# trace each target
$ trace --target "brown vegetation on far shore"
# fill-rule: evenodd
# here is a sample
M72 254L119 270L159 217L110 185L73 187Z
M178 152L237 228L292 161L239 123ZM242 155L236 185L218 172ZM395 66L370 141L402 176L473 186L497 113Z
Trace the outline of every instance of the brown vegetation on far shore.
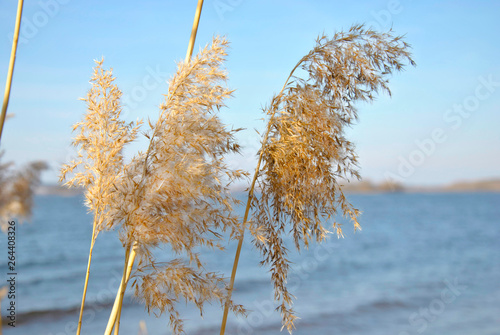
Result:
M363 194L386 193L394 193L398 192L411 193L448 193L471 192L500 192L500 179L486 179L484 180L462 181L442 185L430 186L411 186L393 182L375 183L369 180L365 180L358 182L350 183L346 182L343 188L346 193Z
M379 183L374 182L367 179L362 181L353 183L345 182L343 188L346 193L355 194L395 193L394 192L414 193L463 192L500 192L500 178L497 179L493 178L491 179L464 181L455 182L443 185L429 186L410 186L399 183L391 183L387 182ZM35 194L40 195L49 195L72 196L83 194L84 189L76 188L69 189L58 185L43 184L36 188ZM235 192L243 192L247 185L241 186L234 186L230 189Z

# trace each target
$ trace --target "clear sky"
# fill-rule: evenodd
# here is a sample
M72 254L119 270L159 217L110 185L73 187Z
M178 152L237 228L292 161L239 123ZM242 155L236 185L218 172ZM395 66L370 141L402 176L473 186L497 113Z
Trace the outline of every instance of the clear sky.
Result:
M454 181L500 177L500 19L500 1L418 1L414 0L378 1L305 1L205 0L195 50L208 43L215 34L226 35L232 44L227 64L230 77L229 85L238 91L221 114L225 123L247 129L239 134L240 143L245 147L243 155L231 158L233 166L253 170L259 138L254 129L263 129L261 108L281 86L296 62L311 49L317 36L323 32L329 35L359 22L383 31L392 28L396 34L406 34L406 40L412 45L414 58L418 66L397 74L391 79L392 99L383 94L373 104L360 106L360 121L347 134L356 143L363 177L379 182L390 178L408 184L442 184ZM155 117L167 87L166 80L175 72L175 62L185 57L197 0L153 1L38 0L25 2L23 21L9 109L15 116L6 123L1 145L6 160L12 160L19 164L41 159L49 163L52 169L44 174L44 183L56 182L60 165L71 157L71 126L82 117L86 105L77 99L86 95L94 59L105 58L104 67L112 67L125 98L125 119ZM2 93L8 67L17 1L10 0L0 3L0 76ZM130 152L144 148L144 142L139 141L130 148Z

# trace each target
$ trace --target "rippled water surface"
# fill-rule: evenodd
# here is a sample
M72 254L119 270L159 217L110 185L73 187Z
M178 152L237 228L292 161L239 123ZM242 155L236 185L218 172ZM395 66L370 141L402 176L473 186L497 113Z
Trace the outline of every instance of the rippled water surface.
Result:
M500 334L500 193L471 193L467 194L409 194L353 195L349 198L363 213L361 220L363 230L354 234L348 222L344 225L345 239L333 237L321 246L315 245L300 254L292 253L294 267L290 276L289 286L297 297L296 310L299 317L295 334L396 334L456 334ZM33 222L17 227L18 295L17 326L14 330L4 325L5 334L74 334L83 284L91 232L91 218L83 206L81 197L37 196ZM264 268L260 268L258 254L252 249L250 241L246 241L237 277L235 299L252 311L246 319L230 318L229 334L280 334L280 317L274 312L269 275ZM83 330L83 334L102 334L121 275L124 252L115 232L100 234L96 243ZM158 319L147 315L143 307L129 296L123 313L121 335L137 334L140 320L145 320L150 334L170 334L165 315ZM186 322L186 334L218 334L221 312L218 306L209 307L202 320L192 306L180 307ZM227 253L206 254L207 268L229 274L232 265L234 245L230 245ZM6 269L6 255L0 258L1 268ZM162 257L169 258L168 251L163 251ZM0 245L6 246L5 234Z

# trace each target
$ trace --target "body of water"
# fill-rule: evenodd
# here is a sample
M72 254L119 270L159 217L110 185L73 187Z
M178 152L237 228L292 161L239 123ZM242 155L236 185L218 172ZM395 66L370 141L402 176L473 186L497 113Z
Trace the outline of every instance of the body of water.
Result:
M299 254L292 254L294 265L288 285L297 298L295 308L299 317L295 334L389 335L428 334L479 335L500 334L500 193L472 193L467 194L404 194L350 195L351 202L363 212L360 220L363 230L353 234L351 224L344 224L345 239L331 238L321 246L315 245ZM4 324L4 334L37 334L52 335L75 334L91 235L91 216L86 213L82 197L36 196L33 222L17 226L16 240L17 274L16 291L17 320L15 329ZM252 311L246 319L230 318L228 334L280 334L280 316L274 310L269 272L259 266L258 252L246 241L236 281L234 299ZM100 234L95 245L86 309L83 320L83 334L102 334L121 278L124 251L114 231ZM122 317L121 335L138 334L140 320L145 320L150 335L170 334L167 316L149 316L142 305L128 294ZM218 334L222 313L218 305L208 306L202 320L193 306L180 306L187 334ZM231 243L227 253L206 254L207 268L220 270L229 276L233 260L235 243ZM4 255L0 259L2 271L7 277L7 235L2 235L0 245ZM5 317L8 300L3 300L2 313Z

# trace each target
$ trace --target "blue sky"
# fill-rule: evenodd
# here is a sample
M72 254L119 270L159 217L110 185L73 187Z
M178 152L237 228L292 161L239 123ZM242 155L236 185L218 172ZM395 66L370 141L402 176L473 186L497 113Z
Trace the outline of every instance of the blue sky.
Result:
M209 42L214 34L225 35L232 42L227 64L230 77L229 85L237 91L222 113L223 122L247 129L239 134L239 141L245 148L242 156L231 157L233 166L253 170L259 139L254 129L264 129L261 108L281 86L295 64L314 44L315 38L323 32L329 35L359 22L383 31L392 28L396 34L406 34L406 40L412 45L414 58L418 66L394 75L390 83L393 97L382 95L372 105L360 105L360 122L348 131L348 136L357 145L362 177L379 182L390 179L409 184L443 184L455 181L500 177L500 47L498 42L500 1L420 1L412 0L376 1L287 1L205 0L195 50ZM9 109L15 116L6 123L1 145L7 159L20 164L39 159L47 161L52 168L43 177L44 183L56 182L60 165L71 157L71 126L82 117L86 105L77 99L86 95L94 59L105 57L105 67L112 67L126 102L125 119L155 117L167 87L166 80L175 72L175 63L185 56L197 1L101 1L41 0L25 2L20 40ZM5 83L17 2L10 0L0 4L0 83ZM138 141L127 152L132 152L144 148L144 141Z

